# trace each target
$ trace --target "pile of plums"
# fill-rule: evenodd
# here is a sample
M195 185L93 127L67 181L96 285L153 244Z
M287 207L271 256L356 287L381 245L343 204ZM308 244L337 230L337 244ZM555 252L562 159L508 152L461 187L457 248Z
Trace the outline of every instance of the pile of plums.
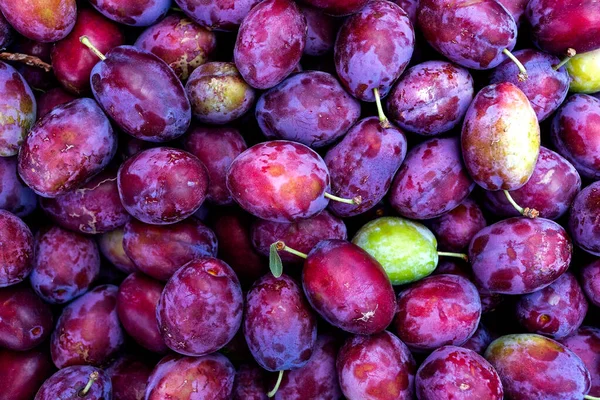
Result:
M600 1L589 0L0 0L0 400L567 400L600 399Z

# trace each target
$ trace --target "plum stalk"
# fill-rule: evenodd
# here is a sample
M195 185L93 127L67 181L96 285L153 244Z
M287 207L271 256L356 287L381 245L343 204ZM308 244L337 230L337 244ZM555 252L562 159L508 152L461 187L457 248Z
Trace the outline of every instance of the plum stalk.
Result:
M89 48L91 52L95 54L99 59L103 61L106 59L105 55L96 48L91 42L87 36L81 36L80 38L80 42L84 45Z
M555 71L556 71L569 62L573 56L574 57L577 54L575 49L569 48L567 51L567 53L566 57L559 62L560 63L552 67Z
M300 252L289 247L285 245L284 241L277 241L270 246L269 263L270 269L273 275L277 278L281 276L283 272L283 268L281 259L278 252L281 251L285 251L289 253L305 259L308 257L307 254Z
M90 374L89 379L87 383L84 388L79 391L78 396L79 397L84 397L87 395L93 384L99 377L99 375L97 371L95 371Z
M524 66L517 57L514 56L508 49L504 49L503 52L512 62L514 62L520 71L518 78L519 81L522 82L526 81L528 78L528 74L526 69Z
M379 118L381 127L385 129L389 128L392 126L391 125L383 110L379 90L378 88L374 88L373 90Z
M459 258L467 262L469 261L468 257L466 254L450 252L444 252L438 251L438 256L442 256L449 257Z
M588 395L584 395L584 399L589 400L600 400L600 397L596 397Z
M336 196L326 192L323 196L331 200L347 204L354 205L360 205L362 201L362 197L361 196L357 196L351 199L347 199Z
M510 194L508 190L503 191L507 199L512 206L522 215L529 218L533 219L538 217L540 213L536 210L528 207L524 208L518 205L515 201Z
M280 370L282 371L279 371L278 377L275 385L273 389L269 392L267 394L268 397L271 398L275 395L279 388L282 380L283 375L285 371L284 370Z

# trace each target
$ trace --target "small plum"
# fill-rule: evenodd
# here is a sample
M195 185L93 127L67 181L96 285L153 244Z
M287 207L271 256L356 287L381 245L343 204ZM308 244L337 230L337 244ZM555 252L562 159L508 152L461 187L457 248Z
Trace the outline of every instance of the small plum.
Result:
M47 0L25 1L0 0L0 11L9 24L18 32L22 35L30 39L42 42L54 42L64 38L73 28L75 24L77 16L77 4L76 0Z
M321 10L301 5L300 8L307 21L308 28L307 33L306 45L304 49L304 54L317 57L327 55L333 48L339 26L337 18L327 15Z
M126 355L119 358L105 370L110 379L112 384L113 400L143 400L148 379L152 371L154 366L145 359L137 356Z
M46 380L37 393L34 400L79 400L83 398L87 400L111 400L113 397L111 380L104 370L90 366L84 365L76 365L63 368Z
M595 72L600 68L600 49L576 55L570 59L566 66L567 71L572 79L570 85L570 91L577 93L587 93L592 94L600 91L600 79Z
M123 228L119 228L103 234L98 237L98 244L101 254L113 265L119 270L128 274L137 271L137 267L125 252L123 245L124 230Z
M30 229L20 218L9 212L0 209L0 287L9 286L23 281L31 272L33 267L34 247L34 243L33 236Z
M483 213L475 201L469 198L467 198L455 208L441 216L428 222L432 231L436 236L440 250L455 252L462 251L468 246L472 239L479 231L487 226Z
M479 326L475 332L461 347L471 350L481 355L485 354L485 351L491 342L497 338L497 335L495 335L491 332L480 322Z

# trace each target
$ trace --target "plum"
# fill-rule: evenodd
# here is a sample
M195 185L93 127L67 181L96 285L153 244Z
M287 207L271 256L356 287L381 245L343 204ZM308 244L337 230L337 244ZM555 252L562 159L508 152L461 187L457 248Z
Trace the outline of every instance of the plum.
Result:
M575 332L560 341L561 345L562 344L578 356L583 362L590 373L591 379L591 388L589 392L589 396L600 396L600 329L588 326L583 326Z
M73 29L68 36L58 42L53 46L51 55L53 71L58 80L65 89L74 94L79 95L90 91L90 76L92 69L98 61L97 57L81 44L80 37L86 35L94 44L100 52L105 53L113 48L124 44L125 38L118 25L90 9L82 9L78 12L77 20Z
M571 260L572 246L571 241L563 227L552 221L543 218L531 219L516 217L498 222L483 229L474 236L469 246L469 256L476 283L483 289L493 293L510 294L523 294L532 293L549 285L557 279L567 270Z
M560 64L560 59L552 55L531 49L515 51L514 56L520 61L527 71L527 80L519 79L519 67L511 60L505 60L492 71L489 82L493 84L504 82L514 83L527 97L540 122L544 120L554 112L564 101L569 90L569 75L565 68L554 69Z
M358 122L339 143L329 149L324 159L330 172L332 191L337 196L348 198L361 197L360 205L335 202L330 204L330 209L339 216L344 217L354 216L365 212L377 205L387 193L391 186L393 177L400 167L406 155L407 143L404 133L395 127L383 128L376 117L368 117Z
M23 143L18 156L18 172L23 181L39 195L43 197L57 197L80 187L106 167L116 152L117 138L107 117L93 99L81 98L55 108L35 124Z
M371 1L359 12L349 17L342 26L338 34L334 48L335 68L342 84L352 95L363 101L373 102L380 98L386 97L395 81L399 78L411 59L415 43L415 36L413 27L406 13L397 5L390 1Z
M25 352L19 352L6 349L0 349L0 381L4 382L5 386L0 394L0 400L31 400L44 382L52 373L54 367L47 352L40 349L36 349Z
M165 399L178 400L201 400L205 399L218 400L229 400L232 394L235 375L235 370L229 359L217 353L200 357L185 357L170 355L163 358L155 368L149 378L145 394L145 400L161 400Z
M336 364L341 390L348 400L409 400L413 398L415 373L416 367L415 362L407 346L399 339L391 333L386 331L370 336L355 336L348 338L340 350L337 359Z
M140 27L149 26L154 24L165 16L171 5L171 0L89 0L94 8L107 17L121 24Z
M20 218L9 212L4 210L0 210L0 287L9 286L23 281L31 272L33 267L34 247L34 243L33 236L29 228Z
M476 287L465 278L456 275L442 274L422 279L401 292L398 296L398 310L393 325L398 336L412 351L423 352L430 351L445 345L461 346L476 332L482 312L481 304Z
M119 358L106 369L106 374L111 378L113 396L113 400L140 400L144 399L145 390L147 385L148 378L152 372L154 366L146 360L132 355L126 355Z
M485 351L491 342L498 337L492 333L480 322L479 326L475 332L461 347L471 350L481 355L483 355Z
M306 19L308 28L307 32L306 45L304 49L304 55L315 56L323 56L329 53L333 48L339 26L337 18L324 14L323 11L311 7L301 6L300 8Z
M40 198L40 204L45 213L55 222L62 227L77 232L88 234L106 233L122 226L131 218L121 203L117 186L116 171L103 171L81 187L55 198Z
M393 88L387 99L387 108L390 119L401 128L411 132L428 136L441 134L451 130L461 122L474 96L474 84L473 79L468 71L451 63L442 61L428 61L410 68Z
M267 138L272 138L290 140L302 143L313 148L323 147L332 143L344 135L360 117L361 108L360 103L346 92L335 77L329 73L318 71L307 71L293 75L261 96L256 106L256 119L262 131Z
M185 88L192 107L192 114L199 121L203 123L222 125L233 121L241 117L253 107L255 99L255 91L242 78L234 63L226 62L209 62L198 67L191 74Z
M303 0L304 3L308 4L313 7L320 9L327 14L335 16L344 16L353 14L361 10L370 0Z
M198 158L187 152L178 149L167 147L159 147L143 151L126 160L119 169L117 180L120 197L124 207L132 216L141 221L149 224L162 225L173 224L181 221L192 215L199 209L206 197L209 181L207 169Z
M67 305L63 310L51 338L51 354L54 364L59 368L82 364L99 366L109 361L111 357L119 351L124 343L124 333L119 323L116 308L118 287L111 285L100 285Z
M134 46L157 55L171 67L182 81L187 80L191 73L198 67L211 59L216 49L216 37L214 33L179 14L173 14L168 16L161 21L151 26L139 35Z
M532 175L528 182L522 187L509 193L518 204L524 204L538 211L544 218L556 220L566 213L581 188L581 178L575 167L559 154L542 146ZM484 203L495 215L507 217L512 216L518 216L519 212L511 205L503 192L496 192L484 191Z
M0 47L4 48L11 44L14 38L14 32L12 27L5 18L0 11Z
M600 308L600 260L597 260L586 266L582 268L581 275L581 280L582 288L587 297L592 304Z
M234 55L235 63L244 80L253 87L259 89L267 89L275 86L285 79L294 69L300 60L306 43L307 27L306 19L294 1L288 0L266 0L260 2L250 11L241 24L234 48Z
M595 72L600 66L600 49L573 56L566 65L569 76L571 77L570 90L577 93L587 93L592 94L600 91L600 80Z
M249 348L254 358L261 367L272 372L299 368L307 364L313 352L317 337L316 318L303 295L300 288L296 282L286 275L278 277L268 274L256 281L247 294L243 326L244 334Z
M77 99L77 96L73 95L61 87L55 87L39 95L37 99L37 119L39 120L51 111L51 110L60 105L65 104Z
M91 366L83 365L75 365L60 370L46 380L37 393L34 400L77 400L84 398L87 400L110 400L113 398L111 378L102 370Z
M0 209L7 211L19 217L24 217L32 213L35 209L37 205L37 197L31 189L22 183L18 176L17 169L17 157L0 157Z
M237 369L233 390L233 400L267 400L269 399L267 395L268 390L266 386L264 370L256 365L250 364L243 364Z
M533 173L540 150L540 130L536 115L527 98L521 90L509 81L484 87L476 96L468 109L462 129L462 152L467 169L477 184L487 190L515 190L525 185Z
M440 249L452 252L459 252L466 248L475 234L487 226L483 213L475 201L469 198L467 198L455 208L441 216L429 221L430 226L432 231L436 236L438 243Z
M345 241L332 239L322 241L314 247L308 255L303 267L302 280L304 291L311 306L329 323L350 333L365 335L373 334L383 331L392 321L396 308L395 296L390 281L381 265L371 256L367 252L356 245Z
M392 206L400 215L413 219L428 219L438 217L455 208L466 199L474 188L475 184L469 175L461 158L460 143L458 138L449 138L439 139L435 138L416 146L410 151L395 177L390 190L389 200Z
M569 218L569 227L574 243L583 250L593 255L600 256L600 220L598 217L600 210L600 181L593 183L585 188L576 196L571 208Z
M124 230L122 227L98 236L98 244L101 254L111 262L111 264L121 271L129 274L137 271L137 267L125 252L123 245Z
M231 340L241 325L243 306L243 296L237 276L227 264L217 259L208 257L201 257L189 262L179 269L168 281L162 293L156 308L156 315L160 331L167 346L174 351L186 355L200 356L211 353L221 348Z
M549 400L582 399L590 387L590 375L580 358L561 344L551 339L535 334L514 334L500 337L490 344L484 356L496 370L501 379L506 397L512 399L531 399L535 398Z
M600 122L600 100L586 94L576 94L566 100L553 118L551 128L551 139L558 152L570 162L571 162L582 176L595 180L600 178L600 160L597 155L600 151L600 136L597 132L597 127Z
M209 29L219 31L235 31L253 7L264 0L237 0L233 2L226 0L212 0L208 2L204 0L175 0L175 2L187 15L197 23Z
M158 353L165 353L169 350L163 339L159 330L156 318L156 307L162 292L164 288L164 284L138 272L135 272L127 277L120 285L117 300L117 315L126 332L138 343L143 347L151 351Z
M22 35L30 39L42 42L54 42L62 39L69 34L75 24L77 16L77 7L76 0L46 0L26 1L0 0L0 11L4 16L7 22L18 32Z
M217 239L213 231L195 217L191 217L174 225L160 226L150 225L134 220L130 221L124 228L123 245L126 254L136 266L138 270L158 280L166 281L182 266L195 258L206 256L213 257L217 255Z
M504 396L502 383L499 376L490 363L474 351L454 346L443 346L432 352L421 365L416 374L415 382L417 397L420 400L480 399L495 400L502 400Z
M42 343L51 333L53 326L53 316L50 307L39 298L27 284L22 283L18 285L2 288L0 288L0 303L2 306L0 309L0 347L17 351L26 351L32 349Z
M57 227L53 227L36 235L35 254L32 273L30 277L31 285L38 295L47 302L54 304L64 304L88 291L93 281L99 276L100 268L100 258L98 248L94 240L88 237Z

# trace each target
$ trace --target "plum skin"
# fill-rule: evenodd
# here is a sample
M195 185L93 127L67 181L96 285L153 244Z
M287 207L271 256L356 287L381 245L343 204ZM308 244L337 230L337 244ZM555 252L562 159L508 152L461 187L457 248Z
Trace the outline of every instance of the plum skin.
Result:
M34 248L34 239L30 229L20 218L9 212L4 210L0 210L0 287L9 286L23 281L31 272L33 268Z
M44 382L52 373L54 367L47 351L40 349L35 349L25 352L0 349L0 376L4 382L9 383L8 387L5 387L0 394L0 400L31 400Z
M595 182L585 188L576 196L571 208L569 218L568 224L572 237L574 243L583 250L593 255L600 256L600 222L598 219L598 214L600 210L600 182Z
M87 384L90 378L93 373L98 376L84 397L90 400L110 400L112 397L112 385L110 377L101 369L86 365L76 365L63 368L54 374L44 382L35 396L35 400L53 400L57 399L74 400L81 399L80 392Z
M0 182L3 182L0 186L0 209L7 211L21 218L25 217L32 213L36 208L37 204L37 197L35 193L19 179L17 168L17 157L0 157Z
M589 326L583 326L567 337L558 341L581 358L581 359L589 371L591 376L591 388L588 394L592 396L600 396L600 329Z

